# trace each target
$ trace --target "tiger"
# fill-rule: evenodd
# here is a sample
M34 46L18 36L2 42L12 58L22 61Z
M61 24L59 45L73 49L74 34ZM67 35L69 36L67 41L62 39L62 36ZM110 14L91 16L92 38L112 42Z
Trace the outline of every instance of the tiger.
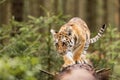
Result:
M53 37L54 43L56 47L57 51L63 58L64 62L63 67L68 67L66 66L72 65L74 64L82 61L81 54L85 53L87 50L89 46L89 44L94 43L101 37L106 28L106 27L104 24L101 28L98 33L94 38L90 38L90 31L86 23L82 19L78 17L73 17L75 18L70 19L67 23L60 27L60 29L57 33L54 29L51 29L50 31Z

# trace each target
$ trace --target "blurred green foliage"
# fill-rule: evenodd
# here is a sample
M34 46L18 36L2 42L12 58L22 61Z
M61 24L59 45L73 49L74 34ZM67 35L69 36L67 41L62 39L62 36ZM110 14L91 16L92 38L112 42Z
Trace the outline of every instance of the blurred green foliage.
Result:
M105 33L104 34L104 35L99 41L92 45L91 50L92 50L91 53L93 53L90 57L93 63L96 68L97 69L106 68L110 68L112 73L110 79L111 80L119 80L120 78L120 76L117 75L120 75L120 70L119 72L120 66L120 61L119 63L120 58L120 54L119 56L120 50L120 33L114 26L108 25L107 24L107 29Z
M51 76L44 73L39 70L45 70L49 72L54 73L59 70L60 70L61 65L63 62L61 58L57 53L53 45L52 36L51 38L50 30L51 28L55 28L57 31L60 27L60 26L64 24L67 17L68 16L57 15L59 16L52 16L48 14L47 16L42 16L38 18L37 18L30 16L29 15L29 20L26 22L18 22L14 20L14 17L11 19L9 24L8 25L4 25L0 27L0 80L53 80L53 78ZM91 59L93 62L96 68L99 69L104 67L111 68L115 74L112 75L112 79L110 80L116 80L116 75L120 74L117 69L120 69L119 65L120 55L119 56L120 48L120 33L116 30L118 29L111 27L113 26L108 26L107 30L103 38L91 46L90 51L90 53L93 53L93 55L91 55ZM95 57L96 56L92 57L97 51L100 55Z
M14 20L14 16L10 21L10 24L1 26L0 29L0 72L0 80L16 80L20 79L27 80L53 80L53 79L44 73L41 72L40 69L43 70L50 71L48 72L53 72L58 71L62 62L62 61L55 51L51 39L50 29L54 27L54 28L58 29L59 27L65 23L65 21L64 21L66 17L61 15L55 16L49 16L48 14L48 16L36 18L31 16L29 16L29 20L26 22L18 22ZM57 62L57 66L56 64Z
M21 79L26 80L37 80L38 77L36 76L39 72L39 70L41 67L40 63L39 63L40 61L38 57L28 57L30 56L26 57L19 57L21 56L17 57L11 58L7 56L4 56L0 58L0 80L17 80Z

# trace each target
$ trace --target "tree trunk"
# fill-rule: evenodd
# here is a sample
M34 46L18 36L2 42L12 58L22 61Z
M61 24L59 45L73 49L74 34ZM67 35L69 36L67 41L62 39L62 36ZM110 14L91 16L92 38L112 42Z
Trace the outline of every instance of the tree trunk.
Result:
M106 68L99 70L95 71L95 69L91 66L88 64L81 64L83 65L79 64L75 64L73 65L68 67L59 72L59 73L55 75L55 80L109 80L110 70L111 69L104 69Z
M42 16L44 13L43 14L44 10L40 7L41 5L44 9L44 0L31 0L30 3L29 7L30 6L31 6L31 10L30 8L31 14L32 16L37 17Z
M86 21L86 9L85 11L86 4L86 0L80 0L79 5L79 14L80 18L81 18Z
M57 14L58 12L57 8L58 10L58 0L54 0L53 5L52 12L53 10L54 14Z
M107 13L108 17L107 16L108 19L108 24L113 25L115 25L115 0L109 0L108 2L107 0L108 8L108 15Z
M2 24L8 24L9 22L10 17L11 19L11 4L10 0L7 0L1 3L0 4L0 27L1 25Z
M103 10L104 8L104 13L103 20L105 24L108 24L108 0L102 0L104 1Z
M86 17L87 15L86 19L87 17L87 22L89 27L92 32L97 31L99 26L103 25L102 24L102 18L103 14L102 7L102 1L100 0L87 0L86 5L87 6L86 9Z
M120 30L120 0L119 1L119 21L118 19L119 23L119 27L118 25L119 28L119 32Z
M75 12L74 10L74 14L77 18L79 16L79 12L80 8L79 6L80 0L75 0L74 4L74 8Z
M86 7L87 8L86 11L87 9L86 14L87 18L86 16L87 19L87 22L90 29L92 31L96 30L96 0L87 0Z
M77 0L67 0L66 7L66 15L70 15L72 17L76 16L75 15L75 1ZM76 8L76 10L77 10L77 9Z
M15 20L19 21L23 21L23 8L24 4L23 0L12 0L12 14L15 18Z
M58 74L55 76L55 80L97 80L97 78L96 78L94 69L90 66L86 64L80 65L81 64L77 64L73 65L64 69Z

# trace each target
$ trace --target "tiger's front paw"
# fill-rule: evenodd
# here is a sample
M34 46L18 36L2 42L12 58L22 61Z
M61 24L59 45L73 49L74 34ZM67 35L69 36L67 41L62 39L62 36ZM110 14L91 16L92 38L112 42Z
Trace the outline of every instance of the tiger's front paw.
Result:
M80 60L76 61L76 64L85 64L85 61L83 60Z
M72 61L68 63L64 63L62 66L63 68L68 67L75 64L76 63Z
M81 64L79 65L87 64L89 62L85 59L80 59L76 61L76 64Z
M67 64L63 64L62 67L62 68L66 68L68 65Z

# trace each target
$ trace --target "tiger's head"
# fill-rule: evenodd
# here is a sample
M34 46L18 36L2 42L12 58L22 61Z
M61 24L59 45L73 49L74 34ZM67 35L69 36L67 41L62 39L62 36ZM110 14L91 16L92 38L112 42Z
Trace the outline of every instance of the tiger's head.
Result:
M67 53L67 52L71 52L74 45L74 41L72 33L72 30L69 30L57 32L55 30L51 29L51 32L53 37L54 43L59 54L63 55Z

